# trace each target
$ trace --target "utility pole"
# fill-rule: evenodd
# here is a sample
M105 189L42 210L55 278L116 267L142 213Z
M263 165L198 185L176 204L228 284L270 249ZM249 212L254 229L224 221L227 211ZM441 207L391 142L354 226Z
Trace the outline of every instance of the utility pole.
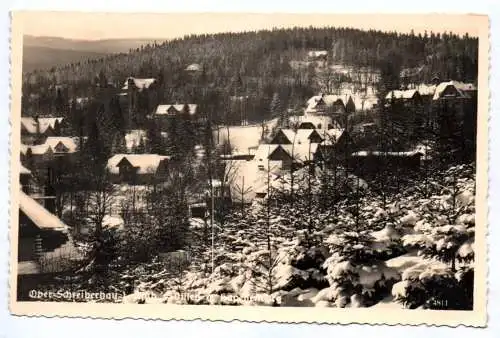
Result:
M210 210L210 216L211 238L211 270L213 274L215 267L215 255L214 250L215 246L214 217L214 192L213 183L212 162L212 158L213 140L211 119L212 119L211 112L210 114L208 123L209 127L209 148L207 152L208 160L208 166L210 194L211 203Z

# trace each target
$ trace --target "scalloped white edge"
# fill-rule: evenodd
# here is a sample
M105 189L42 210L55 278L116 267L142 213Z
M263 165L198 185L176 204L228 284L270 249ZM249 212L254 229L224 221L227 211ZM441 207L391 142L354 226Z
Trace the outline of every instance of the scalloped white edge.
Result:
M37 317L70 317L120 319L130 318L135 319L190 320L264 322L334 324L372 324L399 325L462 326L485 327L487 322L487 255L488 185L488 154L489 86L490 52L489 19L487 15L468 14L462 18L468 25L475 24L478 30L479 48L477 158L476 225L475 252L474 311L395 310L391 309L376 310L368 308L353 309L319 308L263 307L150 304L99 304L77 303L35 302L20 302L16 301L17 269L17 243L18 227L18 215L19 175L20 165L16 157L19 153L20 139L20 102L22 66L22 44L24 11L11 12L10 64L11 100L10 177L10 249L9 310L14 315ZM402 21L405 15L414 16L416 14L399 14L394 17ZM79 16L80 12L66 12L59 14ZM419 14L424 20L426 14ZM447 15L443 15L442 20L446 20Z

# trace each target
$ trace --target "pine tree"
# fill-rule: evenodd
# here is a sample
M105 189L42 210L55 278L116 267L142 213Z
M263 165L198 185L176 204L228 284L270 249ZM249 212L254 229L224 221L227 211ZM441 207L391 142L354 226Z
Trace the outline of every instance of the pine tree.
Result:
M275 92L272 97L272 98L269 109L270 109L271 116L274 117L281 116L283 111L282 103L281 102L279 93Z
M139 154L143 154L146 153L146 149L145 142L143 137L140 137L139 143L136 148L136 150L135 152Z

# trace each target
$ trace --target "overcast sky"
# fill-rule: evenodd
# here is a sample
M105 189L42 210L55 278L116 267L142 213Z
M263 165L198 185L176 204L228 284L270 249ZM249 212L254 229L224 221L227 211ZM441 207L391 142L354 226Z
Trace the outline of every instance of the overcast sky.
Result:
M186 14L179 13L171 14L128 14L61 12L23 12L23 18L24 26L23 33L38 36L49 36L92 40L118 38L160 38L167 39L191 34L268 29L275 27L311 26L324 26L353 27L363 29L375 29L387 31L410 32L412 28L416 33L451 31L460 34L468 33L475 36L478 34L477 28L478 16L448 15L385 15L377 14L373 15L291 14L194 13Z

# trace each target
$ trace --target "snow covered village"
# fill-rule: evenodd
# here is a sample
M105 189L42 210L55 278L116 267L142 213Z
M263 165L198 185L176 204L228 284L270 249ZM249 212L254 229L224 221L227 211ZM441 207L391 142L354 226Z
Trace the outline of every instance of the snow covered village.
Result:
M407 309L473 310L474 294L476 195L476 148L478 109L478 37L445 32L400 33L336 27L294 28L192 35L162 41L154 40L128 45L108 40L106 49L89 52L92 42L79 49L83 41L24 36L20 134L20 160L17 266L17 301L73 301L154 304ZM101 299L52 298L44 290L81 290L114 293L120 297ZM34 300L30 290L43 291Z

